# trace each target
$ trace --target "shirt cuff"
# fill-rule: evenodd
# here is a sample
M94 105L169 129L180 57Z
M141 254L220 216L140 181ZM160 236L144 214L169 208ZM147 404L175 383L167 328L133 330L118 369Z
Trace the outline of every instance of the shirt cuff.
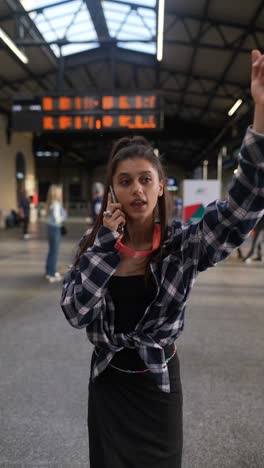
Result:
M249 126L246 133L242 147L245 146L248 154L249 158L254 164L264 168L264 134L262 134L258 133L253 130L252 126Z
M251 124L248 128L248 130L250 130L252 134L253 134L259 137L264 137L264 133L261 133L254 130L252 125Z
M120 234L116 231L114 231L104 226L101 226L98 231L94 242L94 246L98 247L106 251L117 251L115 248L115 244Z

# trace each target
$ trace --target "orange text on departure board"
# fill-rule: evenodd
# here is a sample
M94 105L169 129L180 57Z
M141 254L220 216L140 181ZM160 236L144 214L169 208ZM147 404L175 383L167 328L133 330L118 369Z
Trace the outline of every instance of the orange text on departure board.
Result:
M102 96L102 109L105 110L118 109L118 110L141 109L154 109L156 106L156 100L157 100L155 95L143 96L145 95L122 95L118 96Z
M47 115L43 117L42 125L44 130L47 131L53 130L66 131L73 130L71 131L80 130L93 130L101 128L101 120L95 119L95 117L91 115L83 115L79 116L79 115L72 116L68 115L50 116Z
M46 96L42 98L42 108L44 112L73 112L84 111L117 110L154 110L157 106L157 97L154 95L124 95L126 94L118 96L109 95L97 96Z
M93 115L44 115L43 120L43 131L60 131L93 130L99 130L131 129L156 129L158 126L157 120L155 114L135 114L133 115L125 114L117 115L101 115L103 116Z
M124 128L135 129L146 129L157 128L157 124L155 120L155 115L149 115L145 116L141 115L120 115L119 118L119 126Z
M48 96L42 98L42 107L43 111L51 111L55 112L66 111L86 111L100 109L101 107L101 100L99 96L64 96L54 97Z

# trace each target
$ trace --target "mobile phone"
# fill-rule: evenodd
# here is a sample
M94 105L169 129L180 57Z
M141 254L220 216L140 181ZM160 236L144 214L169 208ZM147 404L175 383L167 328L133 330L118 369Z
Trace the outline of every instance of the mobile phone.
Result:
M112 203L118 203L117 200L117 199L112 186L110 185L109 187L111 195L112 201Z
M117 199L112 186L110 184L109 189L111 194L112 202L114 203L118 203ZM121 223L118 227L118 231L121 235L124 231L124 225Z

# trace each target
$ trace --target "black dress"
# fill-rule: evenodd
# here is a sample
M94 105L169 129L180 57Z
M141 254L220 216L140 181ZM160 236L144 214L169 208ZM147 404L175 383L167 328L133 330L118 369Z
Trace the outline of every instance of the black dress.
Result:
M181 468L182 438L182 395L178 357L177 352L168 364L171 388L170 394L161 391L157 386L150 372L129 374L108 366L105 371L89 384L88 421L90 456L90 468ZM127 333L133 330L143 314L147 306L153 299L155 295L155 286L150 281L147 286L144 276L112 276L109 283L109 290L115 305L115 331ZM139 356L136 350L126 348L116 354L110 364L122 369L141 370L147 368ZM165 349L166 358L173 354L174 347L170 346ZM93 354L92 365L94 361Z

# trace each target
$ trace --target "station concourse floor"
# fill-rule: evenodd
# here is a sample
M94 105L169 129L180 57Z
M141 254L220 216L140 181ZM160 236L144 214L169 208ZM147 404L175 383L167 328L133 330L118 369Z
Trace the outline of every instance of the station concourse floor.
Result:
M61 283L49 284L44 277L44 266L47 249L44 223L31 226L32 238L24 241L18 228L0 231L0 419L0 468L84 468L89 467L86 419L89 370L92 345L87 342L85 331L72 329L65 319L59 305ZM235 251L230 259L201 274L193 290L186 312L185 329L178 341L184 400L184 437L183 468L264 468L264 264L255 262L247 265L238 261ZM59 271L63 273L69 264L77 242L86 227L83 220L68 220L68 235L62 239L59 261ZM242 248L245 253L248 248L247 241Z

